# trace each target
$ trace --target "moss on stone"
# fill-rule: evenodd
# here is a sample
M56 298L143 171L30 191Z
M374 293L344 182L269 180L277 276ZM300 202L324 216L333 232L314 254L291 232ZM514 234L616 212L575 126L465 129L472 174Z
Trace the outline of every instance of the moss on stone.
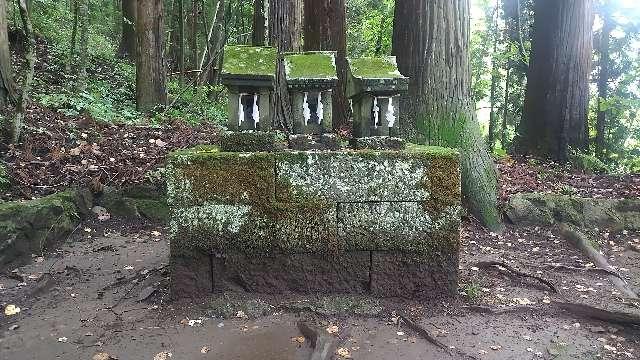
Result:
M286 140L283 134L276 132L226 132L220 136L220 149L225 152L273 152L277 150L281 150L285 148Z
M171 205L177 205L202 204L206 202L216 201L223 204L267 204L273 202L275 192L274 155L269 153L234 153L214 151L207 152L197 151L172 155L167 171L167 184L168 200Z
M357 78L364 79L389 79L404 78L404 76L399 72L395 57L381 57L377 58L371 57L366 57L362 58L352 58L348 60L352 75Z
M337 79L335 60L335 52L306 52L308 53L292 54L286 54L284 58L285 60L285 67L287 79Z
M223 74L236 75L259 76L275 76L277 55L276 49L271 47L261 47L243 46L240 45L236 46L225 46L223 65L222 70Z

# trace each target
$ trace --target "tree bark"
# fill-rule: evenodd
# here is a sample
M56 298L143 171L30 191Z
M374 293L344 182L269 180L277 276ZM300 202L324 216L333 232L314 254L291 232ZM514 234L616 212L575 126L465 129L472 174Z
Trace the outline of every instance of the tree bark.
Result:
M264 46L266 41L265 14L265 0L253 0L253 15L252 38L252 46Z
M137 19L136 23L137 41L136 72L136 103L139 111L147 112L152 110L159 105L165 105L167 100L166 85L166 68L164 56L164 40L163 7L162 0L138 0L137 5Z
M593 9L591 0L535 0L534 34L523 115L515 142L515 149L517 153L551 158L560 161L567 161L570 147L577 150L588 150L588 131L587 120L589 97L589 75L591 66Z
M13 77L13 70L11 62L11 55L9 47L8 32L7 34L8 28L6 1L1 0L0 3L0 107L4 107L11 103L15 103L17 99L15 84Z
M605 136L606 134L607 112L604 105L608 97L608 86L610 75L610 40L614 25L611 15L607 13L607 8L603 16L604 22L600 40L599 48L600 56L599 62L598 89L598 109L596 123L596 132L595 147L596 155L601 159L605 158L606 144Z
M501 142L501 147L505 150L509 148L507 141L507 128L509 113L509 109L511 90L511 80L512 72L509 64L506 69L505 86L505 100L503 103L503 113L501 129L501 134L500 138Z
M20 15L24 28L26 41L25 58L27 62L27 68L21 94L18 99L16 113L13 119L9 132L10 139L12 143L16 143L20 140L26 109L30 100L31 88L35 71L36 54L35 45L36 45L27 0L19 0L18 4Z
M269 44L277 49L279 53L294 51L300 51L302 48L302 20L303 0L271 0L269 11ZM276 78L274 101L274 120L273 127L289 131L293 130L291 107L286 80L283 60L279 57Z
M78 71L77 90L81 92L86 90L87 73L88 55L88 42L89 20L89 0L79 0L79 32L80 36L79 41L79 56Z
M346 52L346 9L344 0L305 0L304 7L304 50L309 51L328 50L337 52L336 61L338 80L336 88L333 93L333 125L336 129L343 125L345 125L349 116L349 105L346 95L347 69Z
M199 6L199 2L196 0L192 0L191 15L188 20L189 32L188 37L189 35L190 55L191 69L195 71L198 67L198 31L199 13L200 15Z
M132 60L135 60L137 44L136 26L137 12L137 0L122 0L122 34L119 48L118 55L122 57L127 57Z
M498 50L499 35L498 28L498 10L500 6L500 1L498 0L496 4L492 19L491 32L493 39L492 68L491 76L490 99L490 117L487 142L490 151L493 151L495 147L497 120L496 110L497 96L497 85L500 80L498 56L497 50Z
M469 0L407 0L402 2L396 2L393 38L393 52L397 57L400 72L410 77L409 92L400 99L400 133L408 139L422 143L458 148L461 153L462 187L466 202L475 215L490 229L497 230L502 227L497 209L497 177L495 166L481 134L471 97L471 77L469 53L470 25L470 13Z

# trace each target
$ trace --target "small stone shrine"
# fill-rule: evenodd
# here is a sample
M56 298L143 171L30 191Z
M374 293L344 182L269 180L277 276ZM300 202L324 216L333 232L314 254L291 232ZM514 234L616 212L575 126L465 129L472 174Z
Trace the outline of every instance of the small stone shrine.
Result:
M455 294L457 290L460 243L461 186L459 153L452 149L412 145L388 135L398 116L397 95L407 90L407 79L398 72L394 58L350 60L349 95L353 101L356 133L349 149L343 139L332 133L332 89L337 81L333 52L284 54L285 71L295 116L294 134L285 139L284 133L270 131L272 98L277 56L274 49L237 46L227 48L224 61L223 80L230 92L229 131L221 136L218 145L176 151L169 156L166 171L168 201L171 208L170 235L171 289L173 296L198 298L237 289L260 293L350 293L386 297L431 298Z
M292 105L294 134L311 134L318 135L332 132L332 90L337 84L337 75L335 61L335 52L309 52L305 53L290 53L284 55L286 78Z
M277 65L277 53L275 48L267 47L235 46L225 46L222 74L222 83L228 88L228 127L230 131L253 130L267 131L271 129L272 109L275 76Z
M365 58L354 58L348 59L349 71L347 90L347 95L352 101L354 128L353 132L354 138L363 138L377 136L394 136L393 128L396 127L399 116L399 95L408 90L408 79L399 72L395 57L389 57Z

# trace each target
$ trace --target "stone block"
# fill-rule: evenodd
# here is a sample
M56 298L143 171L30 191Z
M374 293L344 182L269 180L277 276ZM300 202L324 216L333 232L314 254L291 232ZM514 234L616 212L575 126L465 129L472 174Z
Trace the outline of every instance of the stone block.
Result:
M275 191L274 155L267 153L242 153L220 152L215 149L211 150L199 150L179 151L171 155L167 170L167 189L168 201L171 206L180 206L201 205L206 203L215 202L222 204L268 204L274 201Z
M279 201L293 202L307 199L311 197L333 202L405 201L420 201L429 199L430 191L428 187L429 161L422 154L406 152L388 152L365 151L361 152L298 152L277 154L276 161L277 187L276 196Z
M398 297L415 299L434 298L450 296L456 293L458 280L458 253L444 254L440 257L427 260L408 253L396 252L387 252L373 251L371 259L371 292L374 296L385 297Z
M279 150L283 150L286 146L285 138L281 134L274 132L266 132L254 131L252 132L226 132L220 136L220 149L224 152L273 152Z
M170 226L170 232L173 244L180 247L198 249L222 253L230 251L251 254L293 253L312 252L320 254L332 253L344 249L344 244L337 239L336 220L336 208L334 204L319 202L308 202L304 203L274 203L268 206L211 204L174 209Z
M427 257L444 253L457 253L459 249L460 213L462 209L459 204L452 206L436 215L430 215L422 202L391 202L371 203L339 203L338 208L338 239L345 243L347 250L378 250L401 251L409 252Z
M375 136L371 137L359 138L354 138L352 142L352 147L357 150L363 150L367 149L374 150L404 150L406 146L406 141L400 138L385 136Z
M301 293L364 293L368 291L369 285L370 252L350 252L332 255L323 255L303 253L299 254L280 254L268 256L250 256L240 253L231 253L213 259L214 291L223 291L236 287L241 287L245 291L262 293L279 294L290 292Z

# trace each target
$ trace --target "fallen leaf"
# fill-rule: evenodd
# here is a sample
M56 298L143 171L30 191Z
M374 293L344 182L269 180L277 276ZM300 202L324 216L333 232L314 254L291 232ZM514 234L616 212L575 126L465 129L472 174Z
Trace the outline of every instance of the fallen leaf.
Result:
M293 341L291 342L296 342L301 344L305 342L305 338L302 336L298 336L300 337L295 337L291 339Z
M243 312L245 311L240 310L236 313L236 317L239 318L244 319L248 319L248 316Z
M327 326L326 331L330 334L334 334L338 333L339 329L336 325L332 325L328 327Z
M6 316L10 316L18 314L21 310L20 308L12 304L10 304L6 306L4 312Z
M172 357L172 353L168 352L160 352L154 356L153 360L166 360Z
M350 359L351 357L351 356L348 349L344 348L338 348L336 351L336 355L341 356L339 357Z
M92 360L118 360L117 358L112 356L107 353L103 352L95 354L92 358Z
M57 341L62 343L66 343L68 342L68 338L66 337L59 337L57 340Z
M203 354L205 354L209 352L210 350L210 348L206 346L203 346L200 351Z

